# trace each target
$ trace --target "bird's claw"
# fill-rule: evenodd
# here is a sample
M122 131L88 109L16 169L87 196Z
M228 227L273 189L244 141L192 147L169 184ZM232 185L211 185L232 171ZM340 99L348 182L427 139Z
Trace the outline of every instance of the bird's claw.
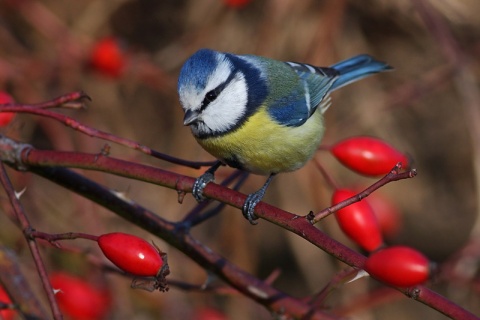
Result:
M259 192L254 192L256 193L249 194L246 199L242 208L242 212L244 216L250 223L250 224L254 225L258 224L257 219L259 218L254 214L254 210L256 206L263 196L263 194L259 194Z
M193 195L197 202L202 202L206 200L206 197L204 197L203 192L204 189L208 183L214 181L214 174L208 171L196 179L193 185L192 190L192 195Z
M250 224L255 225L259 223L255 221L259 218L254 214L254 210L257 204L261 201L265 194L266 190L275 174L271 174L263 186L257 191L248 195L246 199L242 208L242 212L244 216L250 223Z

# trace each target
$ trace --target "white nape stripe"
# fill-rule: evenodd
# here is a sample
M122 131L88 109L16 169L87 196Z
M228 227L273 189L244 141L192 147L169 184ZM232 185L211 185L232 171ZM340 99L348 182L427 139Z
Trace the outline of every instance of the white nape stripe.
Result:
M260 71L260 78L265 79L269 78L265 72L265 68L260 65L262 64L259 64L258 58L254 56L246 55L239 55L238 58L246 62L251 65L251 67L256 69L259 73Z
M210 75L207 80L206 87L202 93L203 97L208 92L216 88L221 84L225 82L233 71L233 67L229 60L225 59L224 54L218 53L216 57L218 63L214 71Z

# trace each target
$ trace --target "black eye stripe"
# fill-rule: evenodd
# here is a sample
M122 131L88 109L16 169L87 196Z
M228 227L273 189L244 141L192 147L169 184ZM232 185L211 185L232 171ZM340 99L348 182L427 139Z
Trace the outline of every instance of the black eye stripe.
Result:
M220 84L214 89L206 93L206 94L202 102L200 109L201 111L205 109L212 101L214 101L235 77L237 73L232 72L226 80L226 81Z
M200 110L204 110L210 103L216 99L223 89L223 88L218 87L208 92L207 93L204 98L202 102Z

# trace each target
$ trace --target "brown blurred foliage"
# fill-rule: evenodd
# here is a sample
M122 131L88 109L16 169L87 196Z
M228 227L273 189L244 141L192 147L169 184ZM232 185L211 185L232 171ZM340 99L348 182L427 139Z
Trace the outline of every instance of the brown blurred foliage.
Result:
M62 111L90 126L137 141L161 152L186 159L211 160L211 156L202 150L182 123L182 112L176 95L176 78L183 61L199 48L206 47L222 51L262 55L281 60L301 61L324 66L360 53L368 53L394 66L395 71L373 77L342 89L333 95L333 107L327 112L325 146L354 135L372 135L383 139L411 155L419 174L417 178L388 185L380 191L392 199L401 210L404 220L403 230L394 242L416 247L439 263L460 249L480 228L477 223L480 127L478 81L480 74L480 21L477 17L480 5L477 0L403 0L399 1L255 0L242 9L229 8L222 0L39 1L29 0L4 0L0 5L0 89L10 92L18 102L33 103L47 100L70 91L84 90L93 98L87 110ZM221 214L194 231L198 238L240 266L260 277L265 277L278 267L282 272L276 286L296 296L307 296L321 289L342 265L303 240L263 221L255 228L246 223L238 210L227 208ZM87 201L31 174L11 172L16 188L28 188L22 200L36 229L54 233L73 231L97 234L112 231L124 231L152 238L140 230ZM269 319L270 315L260 306L240 296L224 297L173 289L167 294L131 291L126 280L113 275L108 278L116 294L112 319L190 319L196 307L207 305L220 307L233 319ZM268 191L265 201L286 210L300 214L319 210L329 205L331 190L315 167L309 164L297 172L278 176ZM47 119L19 115L6 133L40 148L98 153L105 142L86 137ZM172 220L179 220L195 203L189 194L180 206L175 191L94 172L82 173ZM95 41L111 34L122 40L129 62L123 76L117 79L102 76L88 66L89 53ZM355 319L444 319L437 312L400 296L394 302L365 310L354 309ZM184 256L170 249L169 258L173 278L196 283L205 282L205 272ZM358 176L342 167L326 152L320 151L316 157L341 186L365 186L375 181ZM77 273L87 273L91 267L83 257L50 248L44 248L50 269L68 269ZM328 302L333 310L341 306L346 310L373 285L363 278L334 292ZM0 242L17 248L34 283L33 266L22 247L21 234L4 216L0 216ZM114 145L111 156L140 161L195 177L203 172L174 166ZM473 312L480 312L478 304L469 290L452 285L439 285L436 289ZM332 216L319 226L338 240L354 246L341 234ZM256 190L265 178L252 176L241 190L246 193ZM96 252L91 243L77 242L65 243L66 247ZM164 250L169 250L160 240L155 239ZM219 171L225 174L231 171L225 167Z

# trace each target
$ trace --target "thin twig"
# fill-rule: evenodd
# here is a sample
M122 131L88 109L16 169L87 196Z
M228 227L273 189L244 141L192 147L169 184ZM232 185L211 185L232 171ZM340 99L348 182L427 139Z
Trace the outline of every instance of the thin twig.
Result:
M70 104L75 103L72 99L76 97L80 100L88 96L82 92L74 92L43 103L35 104L37 105L11 104L0 105L0 112L7 112L26 113L33 114L55 120L71 128L89 136L108 141L134 149L151 156L168 162L197 169L206 166L210 166L218 161L202 162L190 161L177 158L154 150L135 141L124 138L87 126L68 116L50 111L45 109L50 108L57 107L68 102Z
M17 255L17 253L10 248L0 245L0 283L7 292L11 299L17 306L16 310L20 312L25 319L47 319L49 313L45 309L37 294L34 293L33 286L36 283L33 283L31 277L26 276L25 272L30 272L30 268L26 269L21 265L24 260Z
M28 234L30 237L35 238L41 239L49 242L55 245L55 242L62 240L86 239L88 240L97 241L98 237L98 236L88 234L84 233L77 233L73 232L58 234L51 234L34 230L30 230Z
M332 291L339 288L342 285L354 278L358 274L360 270L356 269L349 268L341 271L335 275L321 291L314 295L310 300L310 304L315 307L318 308L324 307L325 300Z
M398 172L401 168L401 163L398 163L390 172L381 179L376 182L361 192L356 195L341 202L337 204L324 209L319 212L315 214L311 213L306 216L307 220L314 224L318 222L333 213L353 203L360 201L371 194L373 192L383 186L391 182L415 177L417 174L416 170L414 169L403 172Z
M327 183L331 188L338 189L338 187L332 176L329 174L328 173L320 162L315 156L313 159L313 161L316 167L320 172L326 181Z
M63 317L56 302L53 289L48 279L48 275L36 242L35 239L28 236L28 232L33 229L30 224L17 197L5 170L3 162L0 166L0 182L5 190L16 215L25 236L26 240L34 261L40 278L51 308L54 319L63 319Z
M68 93L46 102L35 104L8 103L0 104L1 108L6 107L37 108L41 109L58 108L66 107L69 108L85 108L85 104L84 104L83 100L87 100L91 101L91 99L85 92L81 91L74 92Z

